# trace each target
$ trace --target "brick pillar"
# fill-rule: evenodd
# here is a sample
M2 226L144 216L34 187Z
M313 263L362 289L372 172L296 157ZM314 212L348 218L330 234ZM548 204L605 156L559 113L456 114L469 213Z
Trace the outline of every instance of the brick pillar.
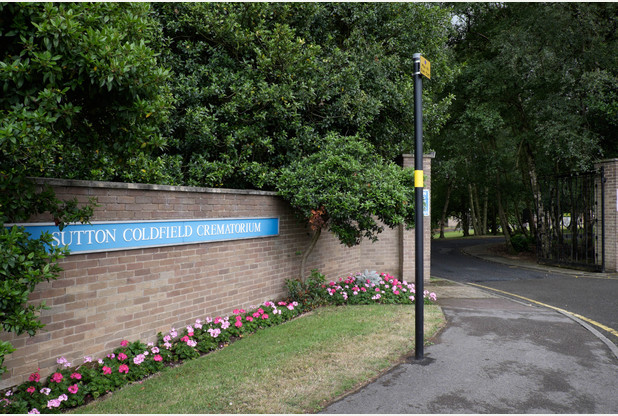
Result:
M400 276L405 280L411 283L415 281L415 229L409 230L405 230L405 225L400 226L400 246L401 250L400 263ZM424 281L428 282L430 277L431 265L431 216L424 216L423 224L424 244L424 258L423 262L424 270ZM435 157L435 153L433 152L423 156L424 190L428 190L431 196L431 160ZM403 168L414 169L414 154L405 154L403 157ZM413 187L414 183L409 185Z
M604 216L605 238L605 272L618 272L618 159L611 159L598 162L595 166L598 169L603 168L605 180L604 189L605 195ZM600 192L597 195L598 206L601 207L601 197ZM602 235L601 229L598 229L598 241L601 241ZM601 215L600 208L598 214ZM600 252L601 247L597 248Z

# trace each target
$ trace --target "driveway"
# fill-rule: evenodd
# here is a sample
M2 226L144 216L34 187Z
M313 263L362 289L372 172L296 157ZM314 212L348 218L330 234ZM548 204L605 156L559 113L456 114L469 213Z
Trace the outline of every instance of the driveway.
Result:
M505 240L501 237L495 238L432 239L432 276L444 278L463 283L474 284L478 287L497 290L499 294L514 297L521 301L531 300L563 310L580 316L614 344L618 345L618 277L614 274L587 273L537 265L524 261L510 261L506 264L488 261L491 253L486 249L489 245L501 243Z

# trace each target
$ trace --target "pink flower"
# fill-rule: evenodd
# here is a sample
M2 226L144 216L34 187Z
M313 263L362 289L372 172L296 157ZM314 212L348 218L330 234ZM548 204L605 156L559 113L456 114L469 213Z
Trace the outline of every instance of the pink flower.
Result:
M120 344L121 346L125 347L129 344L128 340L122 340Z
M35 408L34 408L27 413L29 414L40 414L40 412Z
M77 384L75 384L68 387L68 391L73 394L76 394L78 392L79 388Z
M395 290L392 292L396 295L399 295L401 293L399 291Z
M261 308L260 307L257 311L257 313L261 314L260 315L264 314L264 310Z
M140 354L136 356L133 360L136 365L140 365L145 359L145 356L142 354Z
M246 319L246 321L251 322L253 321L253 317L249 316L247 316Z
M40 394L41 393L47 396L48 395L50 394L51 390L50 388L43 388L40 390Z
M251 315L255 318L258 318L260 315L260 313L256 312Z
M82 378L81 374L77 373L72 373L74 374L71 374L70 378L73 379L80 380Z
M239 319L238 321L236 321L234 325L238 328L242 327L243 324L242 323Z
M375 290L376 292L380 292L380 291L379 287L376 287Z
M84 359L84 363L88 363L92 362L92 357L88 356L85 356Z
M158 362L162 361L162 356L158 354L157 354L153 357L154 361Z
M222 318L220 317L216 317L214 320L214 324L219 324L222 320Z
M29 381L35 382L39 382L40 380L40 375L37 370L37 372L31 374L29 378Z
M119 361L123 361L128 358L127 355L121 352L121 353L118 354L118 359Z
M33 394L36 390L37 389L33 386L30 386L26 391L31 394Z
M159 353L159 348L157 347L152 347L151 351L154 355L155 354Z
M163 341L165 342L169 342L171 340L171 336L169 335L167 335L163 337Z
M234 309L233 312L234 315L236 315L240 313L239 309Z
M289 310L294 310L294 306L291 304L290 304L286 306Z
M269 318L268 314L263 314L262 317L263 320L265 320Z
M367 291L365 287L361 287L361 289L360 289L362 292L366 292Z
M61 374L57 372L53 374L51 380L53 382L60 383L63 378L62 374Z
M104 366L103 367L103 373L104 375L108 375L111 374L112 370L110 367Z
M175 338L178 334L176 330L174 329L176 328L172 328L172 330L170 332L170 336L173 338Z
M187 342L189 340L189 336L185 336L181 338L182 343L183 342Z
M197 346L197 342L193 340L188 340L187 343L187 345L191 347L195 347Z
M68 400L68 396L65 394L63 394L59 396L58 399L60 402Z
M48 401L47 406L50 409L57 407L59 407L61 403L60 400L56 399L53 399Z
M123 364L119 366L119 372L127 374L129 370L129 367L125 364Z

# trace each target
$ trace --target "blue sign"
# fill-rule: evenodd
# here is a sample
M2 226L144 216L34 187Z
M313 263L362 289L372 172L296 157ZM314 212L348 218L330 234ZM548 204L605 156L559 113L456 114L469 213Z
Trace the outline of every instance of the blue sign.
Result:
M428 189L424 189L423 192L423 216L430 216L430 192Z
M47 232L51 234L53 239L52 246L67 246L73 254L123 250L210 242L275 236L279 234L279 218L244 218L240 219L211 219L127 222L94 222L90 224L69 224L61 231L53 223L43 224L16 224L24 227L27 232L34 238L38 238L42 233Z

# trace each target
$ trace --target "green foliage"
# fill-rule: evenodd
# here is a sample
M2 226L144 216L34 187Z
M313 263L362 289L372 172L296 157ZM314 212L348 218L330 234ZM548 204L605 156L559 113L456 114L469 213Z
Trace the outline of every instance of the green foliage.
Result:
M426 121L431 131L437 131L444 122L450 97L435 101L433 96L451 76L450 57L445 46L449 26L447 11L438 7L419 4L241 3L161 3L154 6L162 25L165 46L161 59L173 69L172 91L177 103L169 125L171 139L168 154L182 159L184 182L192 185L268 189L275 189L279 169L315 152L325 145L331 132L347 135L359 135L368 139L382 156L390 160L412 148L413 110L412 54L421 51L434 61L434 76L426 88Z
M162 169L152 170L144 158L153 150L162 148L166 143L158 127L167 120L171 99L165 87L169 74L157 61L157 54L149 45L156 36L156 23L149 15L149 5L145 3L114 4L110 3L2 3L0 7L1 32L0 37L0 135L1 172L14 168L29 175L86 179L123 179L128 176L135 180L151 177L158 181L170 181L168 174Z
M325 276L315 269L311 271L310 275L304 282L300 279L286 279L285 283L290 299L297 302L305 308L308 309L313 309L326 304L326 294L323 289L325 284Z
M352 246L358 244L363 237L376 241L384 225L392 227L402 224L412 225L414 218L414 191L410 172L392 163L386 163L377 153L370 143L357 137L342 137L331 133L327 138L325 145L318 151L306 157L293 162L281 171L278 188L279 193L297 209L303 219L309 222L316 228L329 228L345 245Z
M512 247L517 253L526 252L530 251L530 247L535 241L533 237L527 237L522 234L514 234L511 238L510 242Z

